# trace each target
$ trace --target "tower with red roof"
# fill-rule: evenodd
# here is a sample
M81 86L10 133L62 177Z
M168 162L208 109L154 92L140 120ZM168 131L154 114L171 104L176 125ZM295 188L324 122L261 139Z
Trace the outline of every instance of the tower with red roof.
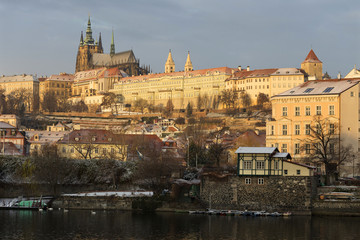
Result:
M322 78L323 73L322 72L322 63L318 58L312 49L311 49L304 61L301 64L301 69L303 69L308 75L308 80L321 80Z

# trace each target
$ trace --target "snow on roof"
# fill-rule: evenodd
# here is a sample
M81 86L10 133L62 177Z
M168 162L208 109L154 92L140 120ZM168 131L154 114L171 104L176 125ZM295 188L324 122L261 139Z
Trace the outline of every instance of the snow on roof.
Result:
M272 97L273 98L287 96L296 96L317 95L338 95L347 90L353 87L359 83L360 79L351 79L353 80L345 79L333 79L331 80L321 80L309 81L302 84Z
M290 154L285 152L283 153L278 152L274 154L273 157L280 158L286 158L291 159L291 158Z
M240 147L234 152L237 153L261 153L270 154L275 152L276 150L278 153L278 149L275 147Z

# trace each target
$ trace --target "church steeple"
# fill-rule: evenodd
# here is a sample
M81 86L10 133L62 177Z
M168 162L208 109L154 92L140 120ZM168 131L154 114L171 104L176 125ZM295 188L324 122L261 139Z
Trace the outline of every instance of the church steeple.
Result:
M80 45L81 46L83 46L84 43L83 38L83 31L81 31Z
M168 73L175 72L175 64L173 59L172 57L171 50L170 48L169 53L167 60L165 64L165 73Z
M92 37L92 31L91 26L90 15L89 15L87 27L85 40L85 44L92 44L90 45L94 44L94 39Z
M101 35L101 31L99 34L98 45L99 50L102 54L103 50L102 43Z
M110 49L110 54L112 57L115 53L115 49L114 38L114 31L112 31L112 37Z
M189 71L193 71L193 67L190 57L190 52L188 51L187 59L185 65L185 72Z

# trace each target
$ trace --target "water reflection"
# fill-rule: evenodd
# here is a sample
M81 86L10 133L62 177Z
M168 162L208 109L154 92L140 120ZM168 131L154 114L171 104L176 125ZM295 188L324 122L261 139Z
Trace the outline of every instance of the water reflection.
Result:
M116 239L203 239L360 239L360 218L332 217L315 217L295 216L287 218L257 217L234 217L198 215L167 213L148 214L117 211L99 211L92 215L90 211L70 211L66 213L62 211L43 212L31 211L12 211L2 210L0 214L0 226L1 238L6 239L72 239L81 240Z

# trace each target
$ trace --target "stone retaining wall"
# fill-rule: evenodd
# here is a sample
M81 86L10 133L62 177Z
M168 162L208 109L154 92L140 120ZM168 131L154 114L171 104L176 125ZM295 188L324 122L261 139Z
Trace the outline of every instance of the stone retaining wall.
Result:
M201 200L211 208L222 209L256 210L277 211L311 211L312 200L316 195L316 179L312 177L292 177L270 176L229 176L220 178L210 175L202 177L202 182L200 192ZM258 184L258 178L264 178L264 184ZM251 179L251 184L245 184L245 178Z
M324 201L320 200L318 201L314 201L313 204L312 214L315 215L321 215L352 216L360 216L360 201L341 200L333 201Z
M97 197L84 197L68 196L64 196L56 199L52 204L53 208L79 209L94 209L100 210L98 209L111 210L132 210L132 202L135 198L112 197L111 196Z

